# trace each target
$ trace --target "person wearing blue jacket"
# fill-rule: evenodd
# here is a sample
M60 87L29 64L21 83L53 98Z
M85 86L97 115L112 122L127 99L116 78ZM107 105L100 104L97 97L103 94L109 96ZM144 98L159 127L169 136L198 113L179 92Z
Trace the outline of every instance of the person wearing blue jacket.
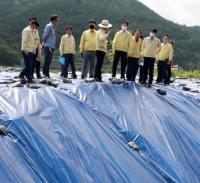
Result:
M52 59L56 44L56 40L55 27L57 24L59 20L59 19L58 15L52 15L50 19L50 23L46 25L44 30L43 37L43 42L42 46L44 47L45 61L44 59L43 73L44 77L50 78L49 70L50 64L51 66Z

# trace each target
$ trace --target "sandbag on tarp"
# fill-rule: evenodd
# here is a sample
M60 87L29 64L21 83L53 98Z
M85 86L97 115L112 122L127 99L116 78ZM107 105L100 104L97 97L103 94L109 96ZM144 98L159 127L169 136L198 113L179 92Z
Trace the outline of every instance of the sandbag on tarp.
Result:
M12 179L16 183L42 182L55 183L87 183L91 182L98 183L112 183L116 182L123 183L161 183L166 181L147 163L143 159L138 153L129 148L125 140L115 127L115 122L110 118L92 109L85 103L67 95L63 92L49 88L36 90L32 90L25 88L15 88L13 89L0 89L0 110L4 117L0 122L5 127L10 136L0 136L1 153L0 160L1 179L5 183L10 183ZM17 160L17 166L12 165Z
M138 136L135 143L139 146L141 156L150 164L169 182L173 182L186 183L184 182L196 183L200 183L200 173L199 169L200 165L200 119L198 114L200 114L200 107L197 101L174 89L163 88L168 91L166 96L162 96L157 93L155 89L148 89L131 83L127 83L121 86L116 86L104 84L95 84L89 85L80 85L75 92L76 96L88 104L91 108L108 116L114 120L116 128L123 136L128 141L133 141Z

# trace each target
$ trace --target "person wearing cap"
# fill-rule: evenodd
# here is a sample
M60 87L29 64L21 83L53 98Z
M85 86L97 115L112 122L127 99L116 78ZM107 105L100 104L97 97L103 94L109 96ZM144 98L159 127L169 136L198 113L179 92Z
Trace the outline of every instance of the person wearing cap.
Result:
M68 76L68 67L70 64L71 68L73 80L77 78L75 66L74 60L75 50L75 41L72 30L72 26L70 25L69 24L66 28L66 34L61 37L60 48L60 55L64 57L65 58L65 62L63 66L62 65L61 77L67 78Z
M44 77L50 78L49 70L50 64L51 66L52 59L56 44L56 40L55 27L57 24L59 20L59 19L58 15L52 15L50 19L50 23L46 25L44 30L43 37L43 41L42 45L44 48L45 57L43 69L43 73Z
M145 38L144 38L142 46L142 54L144 58L144 76L142 84L143 84L149 88L151 88L153 80L154 72L154 66L156 58L156 56L159 52L161 45L161 44L160 40L156 37L157 31L156 29L152 29L150 32L150 36ZM147 81L147 77L148 79L148 84ZM148 77L149 75L149 79Z
M24 80L25 80L25 75L28 82L28 83L32 83L32 66L33 62L32 57L33 51L35 47L35 42L36 36L34 32L34 31L36 28L36 23L35 21L31 21L29 25L22 31L22 38L21 49L24 60L24 66L25 66L21 72L20 73L19 77L21 81Z
M141 59L142 43L142 39L140 38L141 34L141 31L138 29L133 35L133 37L131 38L128 50L128 59L127 76L127 80L135 82L136 77L139 67L139 62L138 64L140 57Z
M40 38L38 30L39 26L39 24L36 20L36 29L34 30L35 38L35 44L34 49L32 55L33 62L32 69L32 78L34 78L34 73L36 69L36 74L38 79L42 78L41 77L40 72L40 67L41 51L41 45Z
M88 22L89 28L89 29L83 32L81 37L80 44L80 53L83 59L83 62L81 74L81 78L83 79L87 78L88 73L89 71L89 77L92 78L94 77L94 73L96 57L95 55L96 47L96 29L95 31L96 25L96 21L92 19Z
M161 48L157 56L156 61L157 59L157 64L158 74L156 82L159 83L163 83L163 81L166 86L168 83L167 76L168 74L167 69L168 65L172 66L171 65L173 58L173 48L171 44L169 42L169 35L164 35L163 39L163 43L161 44Z
M110 33L109 28L113 27L112 26L109 22L108 20L103 20L101 21L103 22L98 25L100 28L97 33L96 38L96 52L97 62L95 68L95 77L96 81L101 82L102 82L102 80L101 71L105 55L107 51L108 41L108 37Z
M125 79L125 73L127 62L127 54L129 46L129 43L131 39L131 35L128 31L128 25L129 25L127 21L124 21L121 26L121 30L115 34L115 35L112 46L112 51L114 58L112 70L112 77L114 78L116 77L116 73L117 67L119 60L121 61L121 78L124 79Z
M27 26L30 26L30 23L33 21L37 22L36 23L36 29L33 30L33 32L35 36L35 48L33 49L32 56L32 71L31 75L32 73L32 78L34 78L34 73L36 68L36 70L37 78L41 78L40 71L40 66L41 50L41 46L39 32L38 33L39 24L36 17L33 17L29 18L29 25Z

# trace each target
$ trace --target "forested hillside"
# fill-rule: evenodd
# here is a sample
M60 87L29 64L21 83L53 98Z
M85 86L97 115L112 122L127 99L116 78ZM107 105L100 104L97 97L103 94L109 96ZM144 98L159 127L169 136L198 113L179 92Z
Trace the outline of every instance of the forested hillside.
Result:
M113 32L117 31L120 27L120 23L125 19L129 20L130 24L130 30L140 27L146 36L150 28L157 28L159 31L159 38L165 33L170 34L173 39L176 40L175 54L176 58L176 62L185 68L194 68L192 67L200 68L200 27L188 27L179 25L169 21L161 17L147 7L135 0L81 0L33 0L35 1L27 0L7 0L0 2L0 19L1 23L0 36L0 64L9 65L17 64L21 58L20 51L20 43L21 31L26 25L27 21L30 16L36 16L39 20L41 25L40 32L42 34L44 26L49 20L49 15L57 13L60 17L60 22L57 28L57 36L59 41L59 39L64 30L64 26L68 24L73 24L75 36L78 45L81 32L86 28L88 19L93 18L97 20L98 22L105 18L110 20L113 25Z

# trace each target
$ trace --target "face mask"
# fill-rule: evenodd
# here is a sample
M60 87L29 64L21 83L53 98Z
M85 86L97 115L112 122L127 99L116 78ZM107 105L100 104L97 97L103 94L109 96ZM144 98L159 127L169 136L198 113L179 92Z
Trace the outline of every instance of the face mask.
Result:
M122 31L126 31L127 29L127 27L126 26L122 26Z
M150 37L153 37L151 38L155 37L155 34L151 32L150 35Z
M89 27L90 29L94 29L96 27L94 25L90 25Z

